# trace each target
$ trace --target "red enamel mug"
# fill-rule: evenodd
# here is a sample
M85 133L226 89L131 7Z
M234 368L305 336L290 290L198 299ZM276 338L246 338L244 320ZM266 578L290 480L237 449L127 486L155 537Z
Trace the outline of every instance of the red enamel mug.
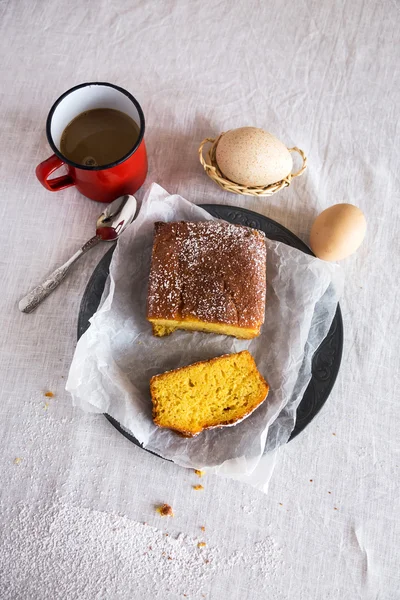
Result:
M92 82L78 85L72 88L59 97L52 107L47 118L46 131L48 142L55 153L37 166L36 171L37 178L46 189L55 192L74 185L85 197L101 202L110 202L121 195L135 193L142 185L146 177L148 168L147 157L144 139L145 123L143 111L136 99L126 90L113 84ZM97 108L110 108L118 110L130 116L138 125L140 132L138 139L132 141L132 147L127 154L115 162L102 166L88 166L75 163L61 154L60 146L61 138L65 129L73 119L83 112ZM67 166L67 174L49 179L51 174L63 165Z

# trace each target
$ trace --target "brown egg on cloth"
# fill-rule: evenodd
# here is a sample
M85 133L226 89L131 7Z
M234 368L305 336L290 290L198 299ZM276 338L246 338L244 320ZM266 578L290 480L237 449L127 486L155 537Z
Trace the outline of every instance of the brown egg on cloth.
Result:
M354 253L360 246L365 236L366 230L366 220L362 211L357 207L351 204L344 203L332 206L323 211L315 220L312 226L310 236L310 246L316 256L321 259L329 261L338 261Z
M247 186L266 186L280 181L289 175L293 166L292 157L286 146L270 133L261 129L253 127L243 127L225 132L219 140L216 150L216 161L221 172L228 179L236 183Z

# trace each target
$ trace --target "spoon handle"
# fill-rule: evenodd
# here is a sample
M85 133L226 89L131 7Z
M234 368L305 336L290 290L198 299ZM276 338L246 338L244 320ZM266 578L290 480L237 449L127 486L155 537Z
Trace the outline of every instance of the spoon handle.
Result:
M66 276L71 266L86 252L98 244L102 239L100 235L97 235L92 238L66 262L58 268L41 284L32 289L25 297L21 299L18 306L20 311L26 313L32 312L43 300L49 296L52 292L63 280Z

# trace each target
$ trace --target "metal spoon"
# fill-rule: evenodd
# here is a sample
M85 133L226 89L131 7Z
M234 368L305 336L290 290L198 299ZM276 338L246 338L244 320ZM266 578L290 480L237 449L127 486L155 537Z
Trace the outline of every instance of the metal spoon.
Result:
M137 205L135 197L131 195L125 195L118 198L109 205L105 209L98 218L96 226L96 235L93 237L65 263L51 274L44 282L33 289L19 302L19 310L25 313L30 313L60 284L67 274L70 268L82 255L102 241L115 241L123 232L134 219L136 213Z

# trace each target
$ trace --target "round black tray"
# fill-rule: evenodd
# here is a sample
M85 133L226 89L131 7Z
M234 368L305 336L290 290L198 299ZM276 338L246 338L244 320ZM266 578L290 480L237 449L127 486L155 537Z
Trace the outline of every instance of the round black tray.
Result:
M343 343L343 325L340 306L338 305L331 327L327 335L315 353L312 362L312 377L297 410L296 423L289 441L299 434L308 425L321 409L329 396L335 382L341 362ZM309 255L314 255L309 247L290 231L275 221L247 209L221 205L201 205L201 207L215 217L234 223L258 229L264 232L269 239L282 242L298 249ZM95 269L86 287L81 303L78 320L78 340L89 327L89 319L97 310L109 272L109 267L114 249L113 246L103 257ZM110 415L105 415L114 427L127 438L138 446L142 447L140 443L115 420Z

